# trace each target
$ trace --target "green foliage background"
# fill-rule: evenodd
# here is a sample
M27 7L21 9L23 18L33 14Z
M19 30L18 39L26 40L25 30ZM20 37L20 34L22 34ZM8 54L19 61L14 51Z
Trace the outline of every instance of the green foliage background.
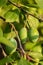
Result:
M43 65L43 0L0 0L0 51L3 51L0 53L1 57L0 56L1 60L0 58L0 65ZM2 57L3 55L3 58L1 58Z

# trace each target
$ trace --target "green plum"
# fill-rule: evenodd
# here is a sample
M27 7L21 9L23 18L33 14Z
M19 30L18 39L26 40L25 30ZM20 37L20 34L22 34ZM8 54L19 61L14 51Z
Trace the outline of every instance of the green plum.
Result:
M19 34L21 41L25 42L25 41L27 38L27 30L24 26L20 31Z

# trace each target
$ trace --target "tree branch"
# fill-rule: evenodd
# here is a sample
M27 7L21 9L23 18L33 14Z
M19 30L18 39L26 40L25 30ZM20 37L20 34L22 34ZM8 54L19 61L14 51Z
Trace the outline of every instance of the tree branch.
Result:
M41 19L41 18L34 15L30 13L25 10L19 5L10 1L11 0L8 0L11 4L17 7L21 10L23 11L28 15L30 15L34 17L40 21L41 21L42 23L43 19Z
M19 37L18 33L15 28L15 26L11 23L9 23L13 28L16 34L17 38L19 42L20 48L25 55L25 52L23 48L22 49L21 41Z
M12 23L8 23L11 25L15 32L17 36L17 38L19 42L20 50L22 51L23 55L26 55L26 59L30 60L28 61L32 61L37 62L33 59L27 54L26 53L23 48L21 44L21 41L19 37L18 33L15 28L15 27ZM0 17L2 19L5 21L6 19L2 17Z
M11 4L17 7L21 10L25 12L27 15L30 15L34 17L40 21L41 22L43 22L43 19L34 15L33 14L28 12L21 7L22 6L15 4L17 3L14 3L9 0L8 0ZM5 22L5 17L4 19L1 15L0 18L4 20Z
M26 59L30 60L28 61L32 61L37 62L33 59L27 54L26 53L23 48L21 42L21 41L17 32L14 25L11 23L9 23L13 28L17 36L18 42L19 40L19 43L20 49L25 57L26 54Z
M2 48L2 53L4 56L5 58L7 55L4 50L1 44L0 45L1 50Z
M0 17L4 22L5 20L5 18L1 16Z

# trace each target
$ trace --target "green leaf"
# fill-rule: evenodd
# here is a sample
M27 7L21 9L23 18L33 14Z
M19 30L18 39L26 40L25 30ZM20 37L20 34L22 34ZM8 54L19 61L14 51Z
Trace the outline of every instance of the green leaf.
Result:
M10 63L14 61L9 57L7 57L0 60L0 65L5 65L6 61L8 63Z
M34 46L32 49L32 51L42 53L42 49L40 45L36 45L38 46Z
M0 27L2 28L4 26L4 22L1 18L0 20Z
M40 8L43 9L43 0L35 0Z
M17 65L32 65L32 63L28 61L23 58L21 58Z
M28 22L31 28L38 28L39 24L38 18L37 20L35 17L31 16L28 17Z
M15 52L11 55L11 57L14 61L15 59L15 61L20 60L20 55L17 51Z
M21 0L9 0L14 3L17 3Z
M15 62L11 65L17 65L17 62Z
M24 49L27 50L31 50L36 44L37 43L27 42L24 44Z
M14 31L12 31L8 33L4 33L4 37L7 37L5 38L10 39L16 37L16 35Z
M21 6L30 7L38 8L38 7L34 2L33 4L34 0L31 4L29 1L30 0L15 0L17 1L13 0L12 1L10 0L12 3L20 4Z
M12 4L10 4L6 5L8 4L4 5L6 6L0 7L0 15L2 16L6 15L4 14L6 13L12 8Z
M43 65L43 61L40 61L40 65Z
M18 9L14 9L16 10L9 11L3 16L6 18L6 22L15 22L13 21L19 22L19 13Z
M0 0L0 4L1 8L2 6L6 6L5 5L7 1L8 0Z
M12 50L8 50L13 53L14 52L15 52L17 47L17 43L15 43L14 39L9 40L3 37L0 37L0 45L1 43L9 47L9 49L12 48L10 49Z
M4 36L3 35L3 32L1 28L0 29L0 37Z
M15 39L11 38L9 41L14 45L14 47L13 49L11 45L11 47L7 46L5 46L5 50L7 54L12 54L16 51L17 47L17 43Z
M29 52L29 55L35 59L41 59L42 57L42 53L36 52Z

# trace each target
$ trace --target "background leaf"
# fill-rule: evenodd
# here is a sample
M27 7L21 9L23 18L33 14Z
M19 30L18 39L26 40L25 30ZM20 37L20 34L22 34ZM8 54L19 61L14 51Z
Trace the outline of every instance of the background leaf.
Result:
M0 65L5 65L6 61L8 63L10 63L14 61L9 57L7 57L0 60Z
M20 61L19 61L17 65L32 65L31 62L29 62L23 58L22 57Z
M43 9L43 0L35 0L37 3L39 7Z
M3 32L1 28L0 29L0 37L4 36L3 35Z
M4 1L0 0L0 7L5 6L6 2L8 1L6 0L2 0Z
M10 49L11 47L11 51L14 51L12 52L16 51L17 45L17 43L15 43L14 39L11 39L11 41L3 37L0 37L0 43L1 43L9 47ZM2 42L2 40L3 40L3 41ZM13 49L15 50L12 50Z
M19 22L19 13L18 9L14 9L16 10L9 11L3 16L6 18L6 22L15 22L13 21L18 22Z

